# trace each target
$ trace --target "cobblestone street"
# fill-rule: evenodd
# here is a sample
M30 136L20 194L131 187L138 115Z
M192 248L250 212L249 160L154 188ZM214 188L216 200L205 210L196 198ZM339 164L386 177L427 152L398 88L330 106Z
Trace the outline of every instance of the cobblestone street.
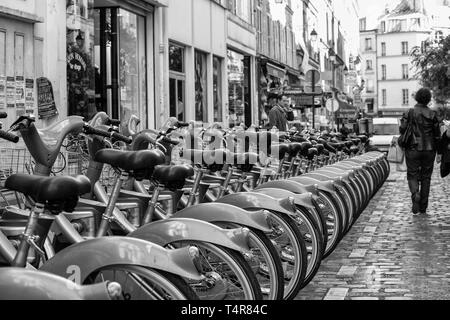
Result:
M433 177L429 211L427 215L413 216L411 212L410 196L405 173L395 171L395 165L391 165L392 171L388 180L372 201L353 228L342 241L336 250L322 265L314 280L298 295L297 300L450 300L450 253L449 249L450 237L450 179L440 179L438 166Z

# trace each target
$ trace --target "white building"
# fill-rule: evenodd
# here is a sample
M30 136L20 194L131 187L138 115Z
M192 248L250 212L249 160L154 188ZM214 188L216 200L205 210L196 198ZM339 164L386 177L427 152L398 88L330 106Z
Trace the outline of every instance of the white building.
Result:
M367 30L363 29L365 27L364 23L361 24L360 39L361 63L361 68L362 78L365 82L365 88L362 94L362 98L364 106L363 109L367 114L372 115L376 114L378 111L378 79L377 56L377 42L378 30L376 29Z
M413 48L422 46L422 42L429 38L431 33L429 17L426 12L423 1L409 0L403 0L396 8L382 17L379 22L379 31L376 42L378 78L378 103L379 111L386 117L392 116L399 117L409 108L415 105L414 94L420 88L420 84L418 80L413 79L414 76L410 54Z
M363 77L366 82L366 90L363 97L366 103L366 109L369 113L373 103L373 115L377 114L387 117L399 117L409 108L415 105L414 94L420 87L419 81L414 79L414 70L411 59L411 51L416 47L421 47L423 42L428 39L442 37L450 24L444 22L450 20L449 7L448 1L402 0L394 6L388 4L383 15L379 17L375 25L369 18L360 19L360 39L362 54ZM374 93L370 92L373 86Z

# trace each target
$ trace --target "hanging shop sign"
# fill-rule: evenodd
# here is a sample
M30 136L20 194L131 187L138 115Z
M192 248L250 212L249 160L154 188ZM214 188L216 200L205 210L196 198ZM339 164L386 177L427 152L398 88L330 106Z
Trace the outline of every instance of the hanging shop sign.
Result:
M83 72L86 71L87 67L86 61L85 60L82 55L75 51L70 53L67 58L68 67L72 70L79 72Z
M269 63L267 63L266 66L268 75L270 75L274 77L279 79L283 79L284 78L286 74L286 70L283 69L275 66Z
M40 119L50 118L58 114L55 102L52 86L51 82L45 77L41 77L36 80L37 85L38 115Z

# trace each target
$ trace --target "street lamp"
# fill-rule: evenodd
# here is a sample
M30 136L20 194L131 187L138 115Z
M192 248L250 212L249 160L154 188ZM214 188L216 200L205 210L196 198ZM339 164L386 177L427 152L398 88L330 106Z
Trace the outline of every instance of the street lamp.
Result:
M314 75L311 82L312 82L312 117L313 129L315 129L315 115L316 117L315 110L315 101L314 96L315 92L314 91L315 84ZM310 35L311 41L314 45L317 42L318 34L315 29L314 27Z
M330 50L329 55L329 59L332 63L332 91L336 90L335 89L335 64L337 60L337 57L333 50ZM335 127L336 121L335 117L334 102L332 105L332 131ZM339 130L339 126L338 124L338 128Z
M311 39L312 42L316 42L318 37L318 34L315 29L313 29L310 35Z

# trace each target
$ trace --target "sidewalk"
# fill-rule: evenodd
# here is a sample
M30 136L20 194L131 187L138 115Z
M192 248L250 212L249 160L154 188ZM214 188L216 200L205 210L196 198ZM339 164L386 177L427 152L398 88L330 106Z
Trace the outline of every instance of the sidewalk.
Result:
M342 241L336 250L322 265L314 280L298 295L297 300L445 300L450 299L450 178L440 179L438 166L433 177L429 211L427 215L415 216L411 214L410 196L405 173L395 171L395 165L392 165L392 173L388 180L372 201L353 228Z

